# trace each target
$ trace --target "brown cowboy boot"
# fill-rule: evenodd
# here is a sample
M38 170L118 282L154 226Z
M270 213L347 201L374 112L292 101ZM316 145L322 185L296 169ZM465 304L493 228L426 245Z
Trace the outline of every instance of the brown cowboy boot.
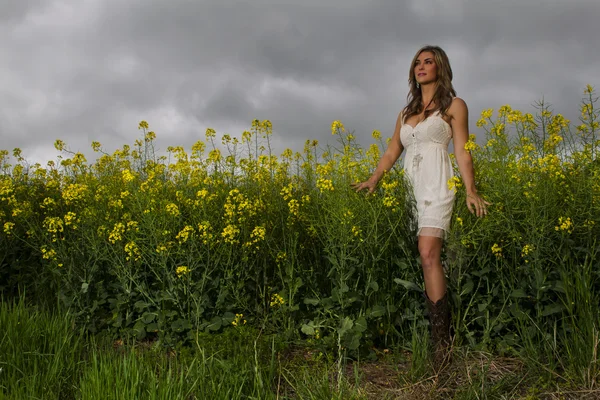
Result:
M450 351L451 337L450 333L451 325L451 317L448 299L448 292L446 292L443 297L434 304L429 298L425 292L426 301L429 312L429 318L431 329L431 335L434 349L433 359L435 368L440 369L450 361Z

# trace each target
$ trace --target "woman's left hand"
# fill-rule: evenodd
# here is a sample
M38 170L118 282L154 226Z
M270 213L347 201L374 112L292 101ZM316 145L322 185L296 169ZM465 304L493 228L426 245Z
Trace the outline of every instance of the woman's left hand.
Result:
M487 206L491 204L475 193L467 193L466 202L468 208L470 212L476 214L479 218L487 214Z

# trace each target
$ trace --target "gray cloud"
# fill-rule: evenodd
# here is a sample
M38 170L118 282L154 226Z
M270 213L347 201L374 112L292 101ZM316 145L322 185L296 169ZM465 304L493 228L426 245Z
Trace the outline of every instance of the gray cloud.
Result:
M0 132L3 148L22 147L26 156L37 160L53 157L52 142L60 137L76 150L87 151L92 140L100 141L109 151L138 137L137 123L145 118L158 135L159 148L175 145L191 146L210 126L219 132L238 136L255 118L272 120L274 128L274 143L279 151L288 146L299 151L307 138L332 142L329 128L332 120L339 119L367 144L374 128L390 136L397 114L406 101L409 60L423 44L439 44L448 52L454 72L454 86L470 107L470 130L482 134L474 125L481 109L507 104L532 112L532 104L543 97L568 118L577 119L577 106L586 83L597 84L600 59L594 28L600 5L593 0L463 1L458 0L366 1L280 1L212 1L106 0L36 1L32 0L0 4Z

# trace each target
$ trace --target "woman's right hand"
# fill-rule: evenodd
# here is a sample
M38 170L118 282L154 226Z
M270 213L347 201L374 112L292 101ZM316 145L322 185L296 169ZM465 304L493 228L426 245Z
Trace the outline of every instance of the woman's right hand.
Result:
M377 182L373 180L369 179L369 180L359 183L352 183L351 185L356 192L359 192L365 189L368 189L368 194L372 194L374 192L377 185Z

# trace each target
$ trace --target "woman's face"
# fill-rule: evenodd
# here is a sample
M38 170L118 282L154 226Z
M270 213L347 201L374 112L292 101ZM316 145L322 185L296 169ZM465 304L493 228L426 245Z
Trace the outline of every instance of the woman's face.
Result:
M433 82L435 82L437 78L437 66L435 62L435 58L433 53L428 51L424 51L418 55L414 68L415 81L422 85Z

